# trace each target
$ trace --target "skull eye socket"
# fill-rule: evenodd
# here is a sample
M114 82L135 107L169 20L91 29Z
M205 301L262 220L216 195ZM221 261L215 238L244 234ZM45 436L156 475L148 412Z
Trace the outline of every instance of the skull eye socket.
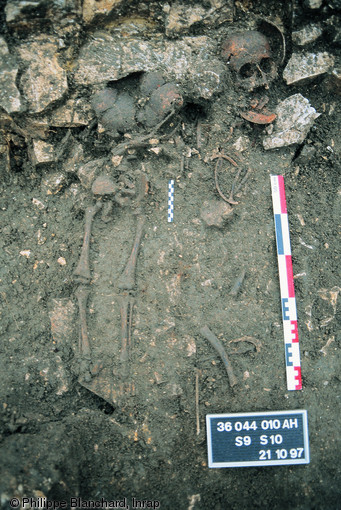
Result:
M241 77L244 78L248 78L254 75L257 69L255 65L254 64L246 63L240 68L239 72Z
M260 69L265 73L270 73L271 71L271 62L269 58L262 58L259 64Z

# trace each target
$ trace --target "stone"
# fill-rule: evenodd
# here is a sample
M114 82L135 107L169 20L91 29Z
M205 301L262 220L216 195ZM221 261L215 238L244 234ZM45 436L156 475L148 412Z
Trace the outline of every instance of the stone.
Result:
M23 93L27 101L30 112L35 113L41 112L47 107L64 96L68 89L67 78L67 73L61 66L58 61L58 55L59 43L57 39L51 37L48 39L44 36L38 36L35 40L24 44L17 49L25 67L28 66L21 78L20 82Z
M317 24L311 24L304 27L300 30L292 33L292 41L299 46L304 46L311 43L315 41L322 35L323 31L321 25Z
M92 160L82 165L78 170L77 175L82 185L86 189L91 189L93 182L98 174L103 168L107 159L102 158L100 159Z
M99 15L106 16L116 7L117 7L124 3L127 0L83 0L82 14L83 20L87 23L92 22L95 17Z
M236 140L233 145L232 145L235 150L239 152L242 152L250 148L251 144L250 138L245 135L240 135Z
M206 11L202 6L198 4L190 5L175 3L171 7L167 16L165 24L166 36L169 37L176 36L187 31L191 27L202 20L206 12Z
M201 219L205 222L207 226L213 226L218 228L222 228L226 222L231 216L233 212L233 208L226 202L222 200L216 200L212 200L204 201L203 206L200 212Z
M9 173L10 169L10 155L9 144L5 143L2 143L2 141L0 138L0 175L3 180L3 174L5 173Z
M338 27L335 31L333 36L332 41L334 45L340 47L341 45L341 27Z
M85 98L76 98L68 100L65 104L54 110L47 118L49 125L53 127L64 127L66 128L88 126L94 116L89 101Z
M341 0L329 0L328 5L329 8L333 10L340 11L341 9Z
M5 7L6 23L11 23L15 21L21 20L30 14L33 15L38 9L40 7L44 4L44 0L20 0L18 1L8 1Z
M32 146L30 149L30 157L33 165L35 166L46 163L50 163L55 161L55 155L54 146L51 144L39 139L40 140L32 140Z
M188 95L193 98L202 98L207 100L216 94L222 91L224 85L226 74L226 67L219 61L211 58L210 62L200 62L188 69L188 72L186 78L186 86Z
M50 134L50 126L47 121L46 119L41 119L43 118L37 119L31 118L26 120L25 127L26 132L30 134L32 138L47 139Z
M283 73L283 77L288 85L297 83L307 79L311 79L326 73L333 67L334 61L334 57L326 52L322 52L318 53L309 53L303 54L295 53L291 56Z
M105 175L99 175L95 180L92 186L92 190L93 194L99 196L110 195L114 195L117 191L117 187L109 176Z
M302 143L312 126L314 122L320 115L310 104L308 99L299 94L295 94L280 102L277 106L276 110L277 118L273 133L262 141L265 150L291 145L297 143Z
M16 85L16 79L18 71L18 66L15 57L10 54L7 44L3 37L0 37L0 106L8 113L19 112L22 108L20 93Z
M66 175L60 172L54 172L52 173L47 175L42 181L41 185L42 191L43 191L48 195L54 195L58 193L65 187L66 183Z
M75 305L69 298L57 298L52 300L51 305L51 309L48 314L50 319L51 327L51 332L52 338L57 347L60 347L64 345L70 345L72 337L75 332Z
M70 12L76 13L78 9L79 0L8 0L5 7L6 23L12 26L20 27L20 25L26 28L39 27L39 22L49 18L55 20L65 19L65 13Z
M307 164L313 160L316 154L316 149L314 146L308 145L304 145L299 155L295 160L295 163L300 164Z
M165 24L166 36L169 37L178 37L178 36L186 33L200 25L208 25L215 26L224 22L233 20L234 3L233 0L212 0L209 2L205 2L205 9L200 3L175 2L163 9L166 14ZM209 3L211 8L207 8Z
M326 88L331 92L338 95L341 95L341 68L334 68L329 74L326 79L324 83L326 84Z
M308 8L313 9L318 9L322 6L323 0L305 0L305 4Z
M102 33L95 34L93 38L81 48L74 76L75 85L89 85L106 84L110 81L118 80L136 72L147 72L163 70L170 77L177 81L186 80L187 75L192 80L191 70L196 68L200 62L202 66L210 63L216 50L214 41L210 38L205 36L191 37L185 37L181 40L175 41L144 40L139 38L132 38L128 40Z
M45 210L46 208L46 207L39 199L35 198L33 198L32 201L33 205L37 207L40 210ZM39 245L39 242L38 243Z
M339 47L341 44L341 34L340 17L335 15L333 15L325 21L326 31L326 36L327 40L331 42L334 45Z
M75 140L63 164L63 170L67 173L76 173L84 161L84 153L82 144L78 143Z

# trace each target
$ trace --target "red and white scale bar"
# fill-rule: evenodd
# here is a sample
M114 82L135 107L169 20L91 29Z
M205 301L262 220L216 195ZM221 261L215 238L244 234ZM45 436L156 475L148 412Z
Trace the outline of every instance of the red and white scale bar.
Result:
M293 276L291 250L288 218L284 182L283 176L279 175L271 175L271 182L273 207L275 226L277 250L280 284L285 350L287 385L287 390L298 390L302 389L300 356L299 341L297 323L297 315Z

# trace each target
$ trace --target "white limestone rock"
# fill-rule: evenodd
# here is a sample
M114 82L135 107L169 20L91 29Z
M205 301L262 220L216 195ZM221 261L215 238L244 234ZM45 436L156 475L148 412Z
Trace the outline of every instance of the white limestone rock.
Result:
M315 41L322 35L323 31L321 25L317 24L311 24L305 26L301 29L292 33L292 41L299 46L304 46L309 44Z
M202 97L206 100L222 88L222 80L221 76L224 71L223 65L214 58L216 51L215 42L206 36L190 37L184 37L180 40L174 41L159 41L135 38L124 39L101 33L97 33L92 40L85 44L81 50L73 79L77 85L100 85L123 78L133 73L142 72L161 71L169 78L182 84L186 82L191 89L194 97Z
M54 146L51 144L39 139L37 139L32 141L32 146L29 150L32 163L35 166L45 163L50 163L55 161L55 153Z
M300 94L296 94L287 98L279 103L276 109L277 117L273 133L263 140L263 145L266 150L287 146L297 143L302 143L306 137L314 122L320 115L310 104L308 100Z
M334 66L334 57L326 52L321 52L319 53L307 53L303 54L299 53L294 53L289 60L287 65L283 73L283 78L288 85L297 83L307 79L311 79L328 72Z
M16 86L16 79L18 71L18 66L15 57L10 54L8 47L4 38L0 36L0 105L7 113L20 112L22 109L22 105L19 91Z
M18 49L23 65L27 67L22 76L20 82L21 86L29 107L29 111L33 113L37 113L41 112L52 103L62 98L68 89L67 78L67 73L61 66L58 59L59 40L51 37L47 39L46 36L38 36L35 40L21 45Z

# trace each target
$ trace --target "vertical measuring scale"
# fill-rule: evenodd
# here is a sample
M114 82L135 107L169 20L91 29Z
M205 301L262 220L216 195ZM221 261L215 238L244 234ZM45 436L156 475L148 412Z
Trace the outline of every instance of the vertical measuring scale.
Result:
M298 390L302 389L300 356L299 341L297 323L297 313L294 287L292 263L290 240L288 217L284 183L284 178L280 175L271 175L271 182L273 206L277 248L277 252L280 284L285 351L287 386L287 390Z
M174 218L174 181L175 180L171 179L168 184L168 222L173 222Z

